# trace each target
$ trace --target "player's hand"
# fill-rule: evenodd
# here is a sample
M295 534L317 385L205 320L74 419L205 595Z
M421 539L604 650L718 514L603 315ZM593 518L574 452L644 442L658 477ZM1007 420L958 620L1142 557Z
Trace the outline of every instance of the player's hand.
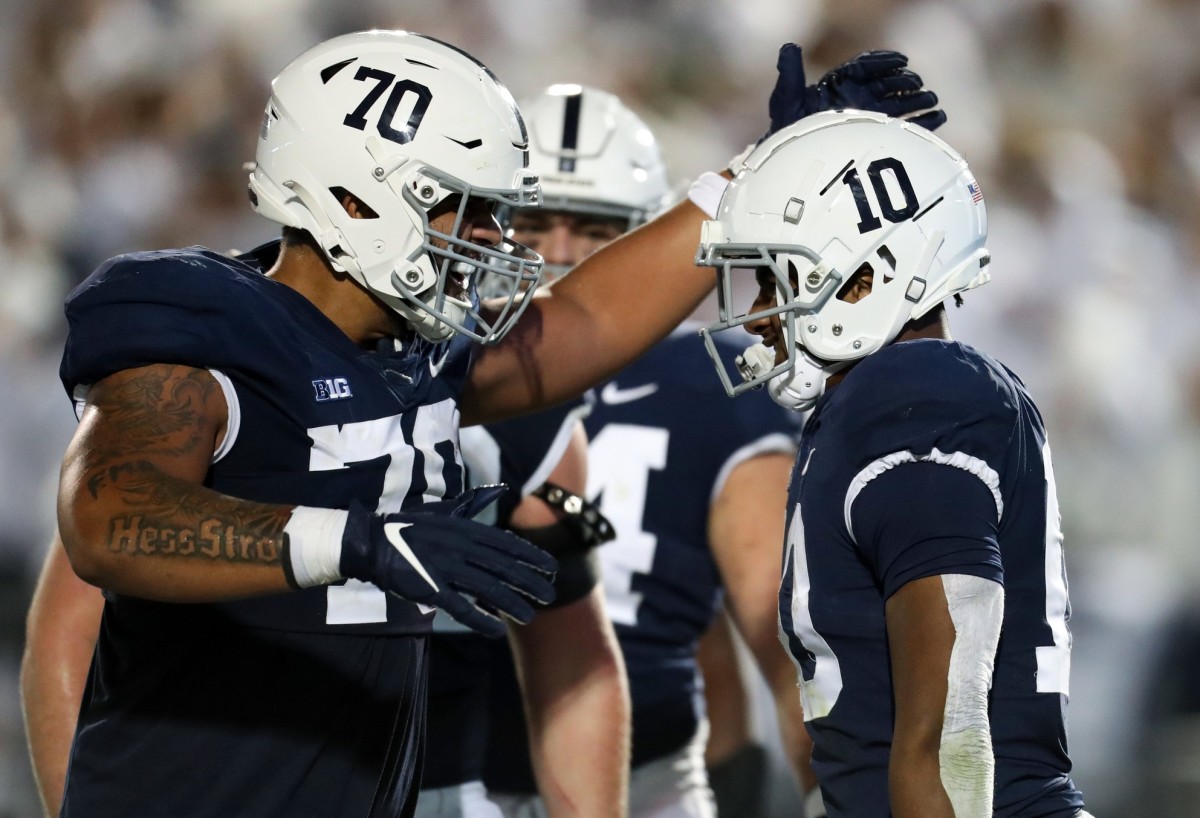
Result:
M558 565L552 556L510 532L470 519L502 495L506 486L487 486L468 491L451 500L429 503L405 512L376 514L352 505L343 536L339 567L344 576L362 579L409 601L438 606L466 626L494 638L505 634L501 613L523 624L532 620L535 610L530 600L544 605L555 598L551 580Z
M947 120L941 109L933 110L939 100L935 93L924 88L920 76L907 68L908 57L898 52L881 50L863 52L828 72L816 84L806 85L801 48L789 42L781 47L777 61L778 79L769 101L770 127L764 138L806 116L822 111L850 108L872 111L907 120L933 131Z

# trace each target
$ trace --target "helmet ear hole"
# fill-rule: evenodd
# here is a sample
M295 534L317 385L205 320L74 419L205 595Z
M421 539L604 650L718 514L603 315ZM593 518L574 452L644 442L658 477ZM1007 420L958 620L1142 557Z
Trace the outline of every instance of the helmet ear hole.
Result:
M379 217L376 211L368 205L362 199L341 186L329 187L329 192L339 201L346 210L357 218L368 219L378 219Z
M865 262L852 274L838 291L835 297L838 301L856 303L864 300L874 292L875 276L874 266L870 262ZM883 284L890 280L885 274Z

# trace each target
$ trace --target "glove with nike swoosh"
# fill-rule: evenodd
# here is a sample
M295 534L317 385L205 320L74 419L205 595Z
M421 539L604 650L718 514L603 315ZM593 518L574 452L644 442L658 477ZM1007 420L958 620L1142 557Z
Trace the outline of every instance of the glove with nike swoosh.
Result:
M512 533L471 519L503 494L508 487L499 484L470 490L451 500L429 503L398 513L374 513L355 503L345 512L330 512L337 515L330 534L344 518L336 556L336 572L329 566L331 538L292 530L294 522L315 519L304 515L318 510L298 508L286 528L291 544L287 564L296 584L302 587L326 583L341 576L363 580L408 601L440 607L464 625L491 637L503 636L506 630L501 614L526 624L535 616L532 601L544 605L555 598L551 581L558 565L552 556Z
M924 89L921 77L907 68L909 58L900 52L883 50L865 51L827 72L816 84L806 86L801 50L797 44L789 43L781 47L777 64L779 76L768 105L771 124L764 138L808 115L818 112L846 108L872 111L907 120L932 131L947 120L942 110L932 110L939 100L935 93Z
M778 77L768 103L770 126L758 142L750 146L730 163L729 169L736 174L751 150L769 136L807 116L818 112L848 108L871 111L903 119L931 130L940 127L947 119L944 111L935 108L939 100L935 92L924 89L921 77L907 67L909 57L897 51L877 50L863 52L827 72L814 84L806 85L801 46L787 42L780 49L777 62Z

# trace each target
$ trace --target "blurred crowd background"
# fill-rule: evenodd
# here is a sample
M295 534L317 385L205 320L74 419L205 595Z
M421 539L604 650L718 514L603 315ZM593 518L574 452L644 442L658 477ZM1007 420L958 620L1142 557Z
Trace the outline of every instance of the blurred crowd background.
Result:
M1185 0L367 0L5 0L0 5L0 717L0 817L38 814L22 736L17 680L25 607L51 532L58 462L75 422L56 375L63 336L62 299L97 263L119 252L194 244L247 249L277 232L248 209L244 181L270 79L290 58L328 36L369 27L407 28L451 41L486 62L520 99L554 82L581 81L616 92L654 127L681 187L701 170L716 169L764 129L777 47L787 39L803 44L811 79L862 49L881 47L905 51L951 117L941 133L968 158L984 190L990 220L993 281L950 315L957 338L984 347L1024 376L1045 414L1051 434L1071 572L1075 643L1070 736L1077 777L1096 816L1200 816L1200 550L1195 543L1200 511L1200 45L1200 2ZM629 287L654 286L653 269Z

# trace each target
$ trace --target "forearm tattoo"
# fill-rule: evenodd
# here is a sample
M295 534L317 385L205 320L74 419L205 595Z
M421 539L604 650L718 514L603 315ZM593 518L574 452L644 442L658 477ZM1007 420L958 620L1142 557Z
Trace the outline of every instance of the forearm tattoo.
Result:
M172 459L208 462L216 433L213 409L220 397L220 388L208 372L181 366L156 366L123 375L94 389L88 400L102 413L103 421L89 438L84 458L84 481L89 494L113 512L108 520L107 543L108 550L131 556L152 556L270 564L280 563L284 528L290 515L290 508L241 500L220 494L193 481L165 474L158 464Z

